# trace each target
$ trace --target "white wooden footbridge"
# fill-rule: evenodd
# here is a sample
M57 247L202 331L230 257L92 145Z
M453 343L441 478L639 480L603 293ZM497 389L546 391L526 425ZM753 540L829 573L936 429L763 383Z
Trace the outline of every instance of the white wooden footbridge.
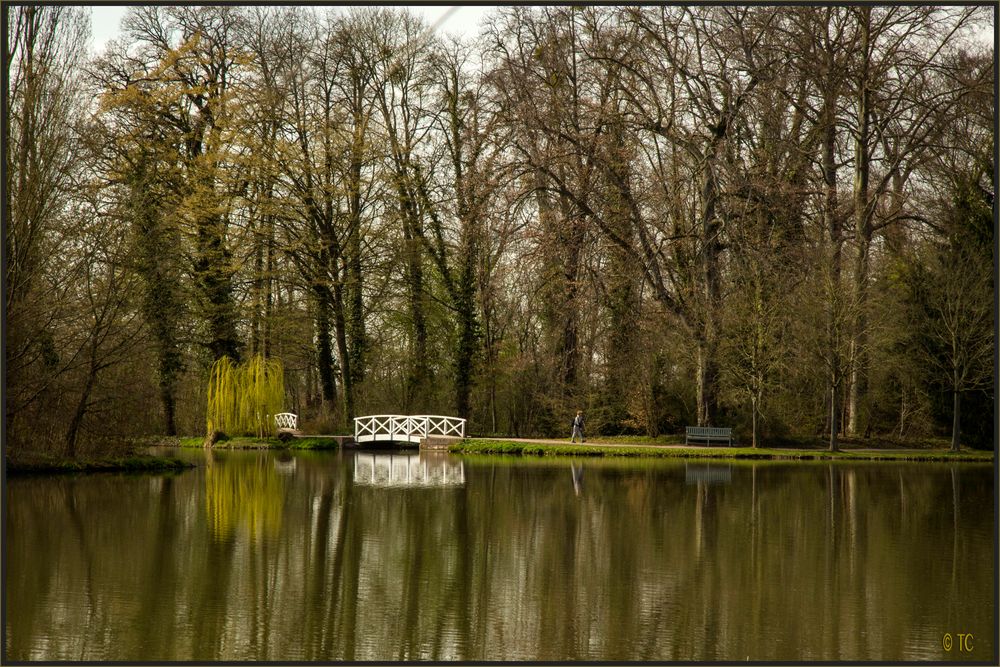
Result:
M443 439L464 438L466 419L454 417L430 415L372 415L355 418L355 443L382 442L407 442L419 444L435 437Z
M418 444L423 448L444 448L454 440L464 438L466 420L462 418L434 415L393 415L372 415L355 418L354 443L394 443L405 442ZM283 433L296 437L309 437L336 438L341 445L351 442L350 436L329 436L317 435L305 436L298 428L298 416L293 413L279 413L274 416L276 428L279 436Z

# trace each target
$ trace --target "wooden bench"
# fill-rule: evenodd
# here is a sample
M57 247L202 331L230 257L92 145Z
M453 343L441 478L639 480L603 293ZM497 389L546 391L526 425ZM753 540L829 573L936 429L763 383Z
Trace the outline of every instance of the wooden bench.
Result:
M704 440L707 445L714 440L726 440L729 447L732 443L732 428L710 427L696 427L686 426L685 444L689 444L689 440Z

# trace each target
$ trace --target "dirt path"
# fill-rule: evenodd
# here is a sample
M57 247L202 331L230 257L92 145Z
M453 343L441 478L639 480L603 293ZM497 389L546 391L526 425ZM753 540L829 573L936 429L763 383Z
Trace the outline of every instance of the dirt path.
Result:
M596 441L587 441L582 443L578 442L574 443L565 440L549 439L540 439L499 437L497 438L469 438L473 440L492 440L505 442L524 443L541 444L565 446L597 446L606 447L629 448L639 447L643 448L664 449L681 449L699 445L688 445L680 444L672 445L641 443L611 443Z
M490 438L469 438L473 440L491 440L505 442L539 444L562 446L593 446L617 448L684 449L727 449L726 445L717 444L705 445L700 443L687 444L613 443L594 441L571 443L565 440L551 439L513 438L504 437ZM917 448L876 448L870 447L864 448L842 447L839 451L844 453L897 455L901 456L926 454L939 451ZM784 450L790 453L803 454L823 454L829 451L825 448L764 447L760 448L771 452ZM733 448L747 448L734 444Z

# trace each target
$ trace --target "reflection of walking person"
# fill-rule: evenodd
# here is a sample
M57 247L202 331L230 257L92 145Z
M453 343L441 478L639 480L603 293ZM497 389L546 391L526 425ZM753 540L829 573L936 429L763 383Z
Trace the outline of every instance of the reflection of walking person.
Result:
M585 442L584 434L583 430L584 426L584 418L582 412L578 410L572 424L572 431L571 442L575 442L577 435L581 438L581 442Z
M571 474L572 476L575 493L578 497L581 493L583 484L583 467L582 462L578 470L571 461Z

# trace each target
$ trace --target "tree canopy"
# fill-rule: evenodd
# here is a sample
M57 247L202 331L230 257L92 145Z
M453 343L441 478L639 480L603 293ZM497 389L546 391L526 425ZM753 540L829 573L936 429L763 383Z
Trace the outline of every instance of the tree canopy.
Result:
M6 424L9 447L77 452L114 438L204 430L210 372L219 359L274 358L284 368L283 410L297 412L305 431L348 430L355 414L431 412L467 417L473 434L567 435L570 416L583 408L593 432L658 435L693 424L731 426L745 442L823 434L836 449L840 435L952 436L953 445L992 446L994 273L994 53L979 37L995 18L986 7L883 6L497 7L474 38L446 39L403 8L143 6L129 8L120 38L88 57L85 7L7 6L5 200Z

